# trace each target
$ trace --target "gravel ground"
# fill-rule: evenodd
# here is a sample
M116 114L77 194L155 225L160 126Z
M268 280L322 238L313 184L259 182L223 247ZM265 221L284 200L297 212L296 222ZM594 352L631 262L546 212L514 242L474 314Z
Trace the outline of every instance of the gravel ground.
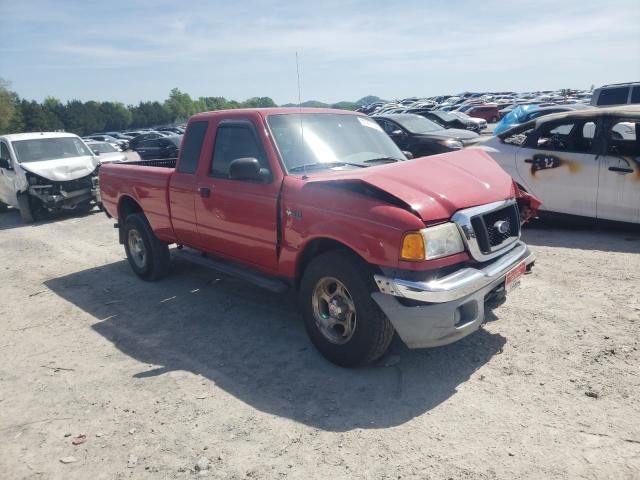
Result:
M640 479L640 232L540 225L528 228L523 236L538 254L537 266L480 331L450 346L412 352L395 340L388 356L377 366L350 371L330 365L312 348L290 297L274 295L215 272L175 261L171 276L158 283L146 283L133 276L111 223L99 212L82 217L66 217L30 226L22 225L16 210L0 215L0 328L0 470L2 478L206 478L505 479L534 478Z

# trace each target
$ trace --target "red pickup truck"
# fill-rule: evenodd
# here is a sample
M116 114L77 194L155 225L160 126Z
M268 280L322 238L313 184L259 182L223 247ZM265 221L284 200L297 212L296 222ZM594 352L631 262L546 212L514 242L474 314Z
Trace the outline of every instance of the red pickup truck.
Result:
M272 108L210 112L194 115L189 121L177 160L103 165L98 179L106 215L115 219L132 270L144 280L156 280L167 273L170 259L169 245L177 244L174 254L240 277L279 293L291 288L297 293L307 332L317 349L332 362L346 367L373 362L385 352L395 332L411 348L449 344L476 330L484 320L485 304L517 285L521 275L533 265L534 256L520 238L521 221L534 214L539 202L521 189L484 151L472 150L408 160L372 118L341 110Z

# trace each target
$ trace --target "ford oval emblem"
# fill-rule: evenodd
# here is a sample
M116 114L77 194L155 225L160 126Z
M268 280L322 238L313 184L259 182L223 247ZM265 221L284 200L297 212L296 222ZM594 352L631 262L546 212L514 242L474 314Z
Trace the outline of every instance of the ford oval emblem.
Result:
M504 220L499 220L494 223L494 227L499 233L504 234L508 233L509 229L509 222Z

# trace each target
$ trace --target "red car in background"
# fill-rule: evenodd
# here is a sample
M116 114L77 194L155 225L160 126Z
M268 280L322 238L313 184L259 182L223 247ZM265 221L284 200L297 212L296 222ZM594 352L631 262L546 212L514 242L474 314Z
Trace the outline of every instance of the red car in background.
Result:
M480 118L484 119L488 122L492 123L496 122L500 119L500 115L497 104L481 104L472 107L464 112L471 117Z

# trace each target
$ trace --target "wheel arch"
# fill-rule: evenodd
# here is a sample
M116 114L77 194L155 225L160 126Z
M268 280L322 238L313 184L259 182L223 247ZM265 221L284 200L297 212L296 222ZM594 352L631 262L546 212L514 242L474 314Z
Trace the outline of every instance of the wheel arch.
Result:
M303 275L310 262L315 258L320 255L330 251L343 251L352 255L366 265L370 265L363 256L358 253L355 249L340 241L329 237L316 237L306 243L302 251L298 256L296 263L295 288L298 289Z
M119 242L120 244L124 244L124 223L127 217L128 216L135 213L142 213L144 216L144 211L138 202L129 195L125 195L120 198L118 205L118 220Z

